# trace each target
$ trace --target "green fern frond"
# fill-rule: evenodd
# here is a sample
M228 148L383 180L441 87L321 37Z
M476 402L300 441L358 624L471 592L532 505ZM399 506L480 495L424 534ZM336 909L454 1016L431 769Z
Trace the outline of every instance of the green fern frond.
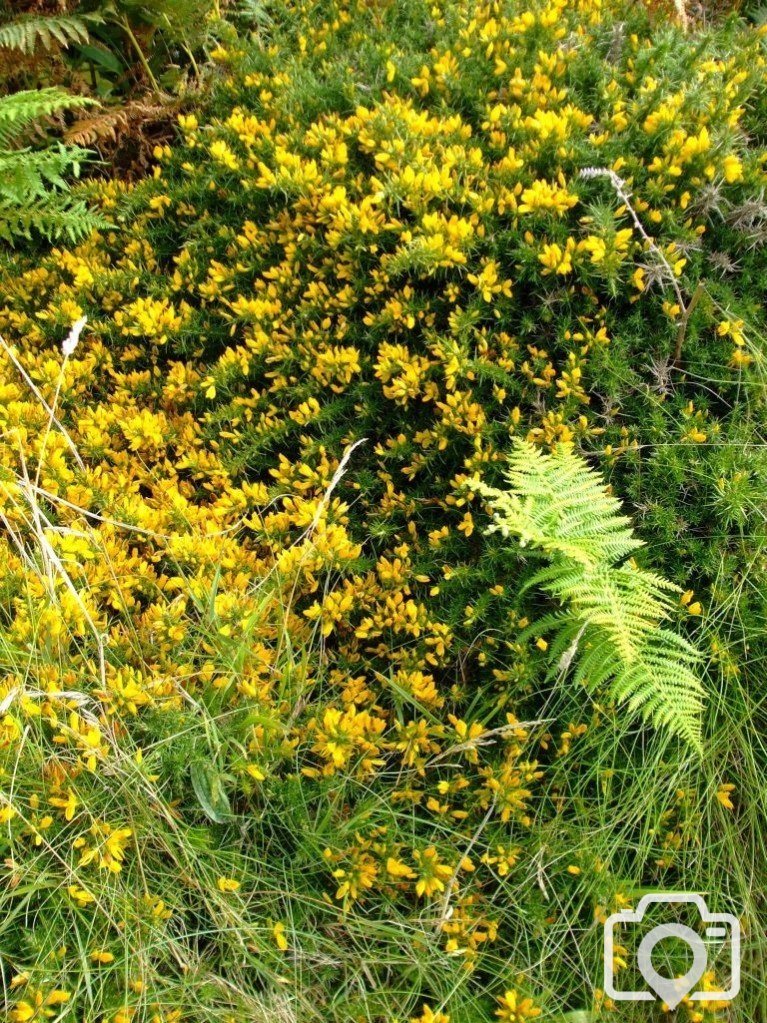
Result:
M583 460L562 447L549 456L526 442L516 444L511 460L508 490L498 490L478 483L474 488L488 499L495 516L491 531L519 538L521 545L543 553L550 563L534 575L525 588L537 587L556 599L563 609L525 632L556 633L550 647L555 672L565 673L575 659L574 680L596 690L607 687L612 698L699 748L704 691L696 671L703 658L696 646L663 625L675 613L678 588L662 576L635 566L629 556L644 544L632 531L629 518L620 513L620 503L606 492L604 479Z
M47 117L61 110L93 105L93 101L85 97L71 95L58 87L49 87L41 90L22 90L0 98L0 150L8 148L18 139L26 128L42 118Z
M40 43L48 51L56 43L65 48L74 43L88 43L89 33L86 18L69 15L58 15L42 16L26 15L0 26L0 48L16 50L25 53L32 53Z
M122 0L123 9L132 13L133 17L137 17L149 24L169 32L173 39L182 40L190 35L196 35L205 30L207 16L211 7L210 0L146 0Z
M230 16L242 22L249 28L263 28L271 25L273 20L267 8L267 4L262 0L239 0L239 2Z
M48 88L37 91L23 91L0 98L0 239L11 244L18 237L31 238L34 232L52 241L64 238L74 242L106 223L104 219L90 210L82 199L73 197L69 191L68 177L77 177L89 152L83 148L58 142L39 151L23 148L12 148L27 129L38 120L66 107L82 107L92 102L83 97L71 96L58 88Z
M509 472L510 490L505 501L503 518L497 520L495 528L504 534L519 536L523 546L528 544L553 554L558 552L584 564L613 563L628 556L642 544L632 533L629 519L619 513L620 505L616 499L606 494L604 485L596 473L584 473L584 464L578 459L563 464L557 473L551 472L551 458L529 445L519 445L512 457ZM594 516L595 503L602 511L602 515Z
M65 190L69 187L63 175L69 173L77 177L82 163L88 155L87 150L72 146L59 145L39 152L20 150L9 153L0 153L0 201L21 204L33 201L47 194L52 189Z
M0 201L0 240L13 244L19 236L31 240L35 234L51 242L63 239L75 244L94 231L107 226L104 217L89 208L86 202L68 192L60 192L53 195L47 195L33 204L22 207Z

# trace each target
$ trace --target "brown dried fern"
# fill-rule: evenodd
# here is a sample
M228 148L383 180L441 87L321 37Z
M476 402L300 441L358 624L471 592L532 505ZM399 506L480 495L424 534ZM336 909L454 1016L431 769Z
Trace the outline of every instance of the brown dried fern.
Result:
M79 118L70 125L65 132L65 140L69 143L88 147L95 146L104 139L108 139L115 143L118 138L118 132L129 128L129 120L124 110L117 109L101 110L94 114Z

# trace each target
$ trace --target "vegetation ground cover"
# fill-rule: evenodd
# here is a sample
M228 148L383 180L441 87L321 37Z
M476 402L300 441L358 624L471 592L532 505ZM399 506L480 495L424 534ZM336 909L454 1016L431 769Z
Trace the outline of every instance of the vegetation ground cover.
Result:
M254 33L220 25L211 90L178 118L177 140L157 148L155 172L141 182L89 181L75 191L104 221L79 244L8 249L0 256L2 601L0 727L4 908L0 931L4 996L9 1020L178 1021L187 1020L558 1021L766 1019L764 914L765 398L764 312L767 160L764 31L736 17L686 30L641 8L598 0L381 4L276 2ZM559 596L533 583L542 563L521 529L494 531L486 487L508 488L505 472L521 441L534 453L578 452L598 472L643 542L620 572L653 571L677 586L668 628L704 655L702 703L651 722L573 666L547 631ZM735 908L744 923L743 993L734 1004L684 1002L676 1012L610 1001L602 991L601 922L649 890L704 892L713 909ZM726 965L713 962L705 983L714 991Z

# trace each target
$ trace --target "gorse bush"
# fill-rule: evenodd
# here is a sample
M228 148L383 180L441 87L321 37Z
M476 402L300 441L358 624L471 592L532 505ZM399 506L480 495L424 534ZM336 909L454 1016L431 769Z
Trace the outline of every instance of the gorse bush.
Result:
M2 525L2 856L8 876L3 938L5 993L10 1019L178 1020L577 1020L653 1018L603 997L599 921L646 889L700 890L743 911L751 969L733 1020L759 1018L762 897L748 870L762 861L763 711L755 682L764 653L761 291L766 280L764 35L736 21L694 36L650 24L642 10L588 0L500 4L469 0L457 4L270 4L268 32L241 39L232 30L215 52L221 77L204 110L181 115L176 145L158 148L156 173L142 183L92 182L76 192L110 223L80 243L2 260L0 510ZM615 695L646 693L613 662L572 661L593 685L555 685L545 636L552 603L536 586L533 560L497 533L478 483L501 488L518 439L544 454L564 447L588 453L638 531L636 581L658 572L683 591L673 606L651 585L652 617L674 614L675 651L702 650L707 674L701 753L616 704ZM587 167L611 169L627 185L630 207L608 177L582 177ZM712 1021L716 1004L682 1005L679 1018ZM693 736L698 708L690 683L682 719ZM88 316L77 347L58 348L73 323ZM612 579L628 549L623 539L603 568ZM714 991L725 966L715 961L705 982ZM568 587L571 612L587 614Z

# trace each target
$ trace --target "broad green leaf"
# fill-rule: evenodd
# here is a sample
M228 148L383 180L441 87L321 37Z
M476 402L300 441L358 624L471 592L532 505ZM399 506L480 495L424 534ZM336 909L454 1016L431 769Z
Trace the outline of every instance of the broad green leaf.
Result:
M193 789L202 809L209 818L216 823L225 823L231 816L231 809L228 797L224 789L222 776L215 766L200 761L192 762L190 772Z

